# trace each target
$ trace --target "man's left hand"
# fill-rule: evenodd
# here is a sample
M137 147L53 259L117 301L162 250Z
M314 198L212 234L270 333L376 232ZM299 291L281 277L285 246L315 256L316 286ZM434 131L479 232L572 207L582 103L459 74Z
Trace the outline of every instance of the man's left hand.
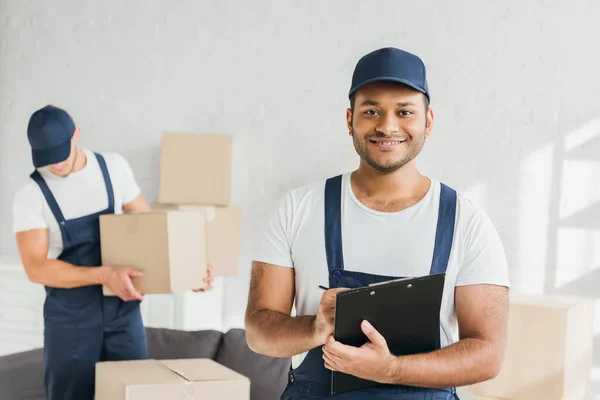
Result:
M203 292L213 290L212 283L214 279L212 273L212 266L208 263L207 270L207 274L205 278L203 280L206 285L204 287L197 289L192 290L195 292Z
M369 341L359 348L346 345L336 341L331 335L327 340L323 348L323 358L325 362L325 367L330 370L337 371L352 375L360 378L378 382L385 383L390 380L393 373L393 367L396 357L390 353L386 340L372 325L365 320L361 325L362 332L368 337Z

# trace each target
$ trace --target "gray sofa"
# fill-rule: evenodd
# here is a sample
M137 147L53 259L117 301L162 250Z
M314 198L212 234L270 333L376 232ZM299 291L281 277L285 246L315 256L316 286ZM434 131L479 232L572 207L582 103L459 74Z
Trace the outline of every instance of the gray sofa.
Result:
M149 357L156 359L204 358L209 358L249 378L251 382L251 400L277 400L287 383L290 360L273 358L256 354L249 349L246 343L245 331L241 329L233 329L225 333L210 330L200 331L182 331L165 329L147 328ZM0 397L4 400L45 400L43 380L43 349L35 350L0 357Z

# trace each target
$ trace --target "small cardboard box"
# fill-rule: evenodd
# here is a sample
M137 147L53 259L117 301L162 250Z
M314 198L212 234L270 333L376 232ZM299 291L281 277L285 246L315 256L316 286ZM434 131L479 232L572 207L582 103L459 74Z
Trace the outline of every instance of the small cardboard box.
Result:
M203 287L207 263L206 254L204 214L192 211L163 211L156 212L101 215L100 220L102 265L119 267L131 267L144 273L142 277L133 279L134 285L138 291L144 294L175 293L182 292ZM103 289L105 295L113 295L112 291L106 285Z
M160 177L158 202L165 204L194 204L217 205L229 205L230 201L232 158L232 135L176 133L164 133L161 142Z
M202 400L206 399L217 400L250 400L250 382L248 378L229 369L209 359L181 359L179 360L141 360L133 361L101 362L96 364L95 379L95 400L158 400L173 399Z
M153 210L194 210L204 213L206 232L206 239L207 259L209 264L211 264L214 276L236 276L238 269L238 264L240 240L241 208L236 206L205 206L182 204L167 204L153 203L151 206Z
M502 368L498 376L492 380L471 386L471 392L478 396L514 400L526 400L537 399L552 400L585 399L589 392L592 361L593 333L593 300L559 296L517 294L511 294L506 355Z

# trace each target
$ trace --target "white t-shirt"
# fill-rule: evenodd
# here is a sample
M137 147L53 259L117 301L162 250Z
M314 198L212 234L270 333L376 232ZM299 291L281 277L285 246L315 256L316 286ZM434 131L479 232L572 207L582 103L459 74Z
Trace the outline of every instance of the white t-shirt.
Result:
M93 152L84 149L87 158L87 162L83 169L66 177L60 177L54 174L45 167L38 169L56 200L64 216L68 220L92 214L104 210L108 207L108 197L102 173L98 162ZM57 222L38 184L29 176L24 183L16 192L13 203L13 231L17 232L35 229L49 228L49 245L48 258L55 259L62 253L62 236ZM140 189L136 182L132 170L127 162L121 155L114 153L101 153L106 163L113 187L114 197L114 212L118 214L122 213L122 205L131 202L140 194Z
M433 255L441 187L440 183L433 180L427 193L418 203L402 211L391 213L380 212L368 208L358 201L350 186L350 173L345 173L342 180L341 216L344 269L379 275L406 277L417 277L429 274ZM326 256L324 232L324 198L325 181L290 191L284 196L277 209L272 212L258 235L253 260L295 269L295 306L297 315L316 315L322 294L319 285L329 286L329 275ZM440 315L442 348L459 340L454 301L454 286L478 284L494 284L509 287L508 270L504 250L498 234L490 219L482 210L478 209L464 196L458 193L454 237L447 271ZM294 368L301 362L302 355L294 358Z

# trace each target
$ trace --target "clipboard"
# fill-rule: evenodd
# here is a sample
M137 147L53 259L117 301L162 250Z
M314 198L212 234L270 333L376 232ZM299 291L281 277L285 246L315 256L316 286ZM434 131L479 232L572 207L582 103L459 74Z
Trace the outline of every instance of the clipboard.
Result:
M441 303L445 279L445 272L416 278L404 278L370 285L337 293L334 328L334 336L335 340L348 345L359 347L368 341L360 327L361 322L366 319L384 336L392 354L399 356L435 351L439 336ZM382 384L339 372L333 371L331 377L331 395L338 394L356 390L381 386Z

